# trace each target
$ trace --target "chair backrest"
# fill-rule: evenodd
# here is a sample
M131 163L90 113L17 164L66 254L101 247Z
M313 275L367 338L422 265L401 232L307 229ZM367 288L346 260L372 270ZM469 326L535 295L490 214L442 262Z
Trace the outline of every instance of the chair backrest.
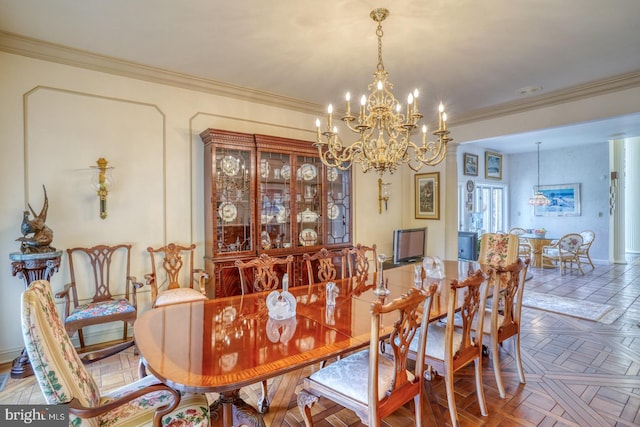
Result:
M446 361L453 361L454 365L458 362L462 365L477 357L481 357L482 333L476 334L474 330L483 331L484 317L489 286L485 284L485 276L481 269L461 281L457 280L452 280L449 287L448 306L444 355ZM461 342L455 354L453 353L454 347L454 330L456 330L455 316L459 316L461 327L459 331L461 335ZM456 307L460 299L459 294L464 291L461 308L456 313ZM456 370L456 366L452 366L452 371Z
M515 262L508 266L504 267L499 267L491 273L493 289L493 296L491 302L491 331L495 331L503 340L518 333L520 329L520 321L525 279L530 260L528 259L524 262L518 258ZM502 320L499 327L497 324L500 316Z
M575 254L580 248L583 243L583 239L581 235L576 233L569 233L561 237L558 242L558 247L561 255L571 254Z
M323 247L321 250L313 254L303 253L303 259L307 275L307 284L310 284L345 278L347 269L346 263L346 254L342 251L330 251Z
M291 269L293 261L293 255L290 255L285 258L272 257L264 253L258 257L246 262L237 259L234 264L238 267L241 284L242 294L278 289L281 285L284 274L286 274L291 281Z
M170 243L166 245L156 248L148 247L147 250L150 256L152 269L151 278L147 277L148 282L151 286L152 296L152 301L156 300L160 285L164 280L165 276L168 284L166 289L174 289L184 287L194 288L194 256L196 245L184 246L174 243ZM185 264L185 258L189 268L182 269Z
M38 383L48 404L61 404L69 402L76 397L82 405L88 407L93 407L98 405L100 401L100 395L98 387L78 356L71 341L57 312L49 282L44 280L38 280L31 283L22 295L21 317L23 338L28 356Z
M424 376L424 358L417 358L413 372L409 376L408 365L409 347L416 334L419 334L419 354L424 354L426 344L428 328L420 328L420 324L427 326L432 298L437 289L437 284L432 284L426 291L414 288L410 290L404 295L384 305L380 300L371 304L371 330L369 351L368 398L369 420L376 420L389 414L394 408L384 408L385 405L401 406L410 397L416 395L423 386ZM385 390L385 398L381 400L378 388L379 379L378 370L380 357L389 357L394 365L393 376L390 390ZM380 339L381 319L384 314L397 312L396 320L388 340L381 344ZM381 354L380 348L392 349L392 355Z
M357 243L354 247L345 249L347 256L348 269L349 269L348 273L350 277L367 275L370 271L370 266L373 265L373 272L378 272L377 251L376 243L369 247L361 244L362 243Z
M595 238L595 232L594 232L590 230L585 230L579 233L582 236L583 240L583 249L590 246L593 242Z
M97 245L89 248L77 247L67 249L71 283L76 284L93 283L93 290L83 289L81 291L93 292L92 302L98 302L112 300L112 291L123 292L127 300L130 295L130 288L128 280L130 276L130 259L131 245L127 244L111 245ZM78 301L77 289L75 285L72 289L74 304ZM117 288L119 284L123 289Z
M489 265L494 267L510 265L517 259L519 251L519 237L514 234L492 233L484 233L481 238L481 243L479 259L479 263Z

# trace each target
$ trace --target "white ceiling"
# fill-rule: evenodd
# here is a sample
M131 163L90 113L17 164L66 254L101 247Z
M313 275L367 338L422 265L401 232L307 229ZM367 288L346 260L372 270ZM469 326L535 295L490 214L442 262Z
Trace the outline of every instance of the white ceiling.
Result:
M520 88L540 85L543 95L575 86L640 71L640 0L429 0L247 0L233 1L211 0L0 0L0 30L7 32L144 65L324 105L331 103L340 105L347 89L359 97L370 81L377 61L375 26L368 13L376 7L387 7L391 13L384 23L383 58L397 97L402 100L415 86L420 89L421 112L425 113L442 99L452 119L522 99ZM621 134L627 137L640 135L640 113L632 116L479 142L482 146L504 152L535 151L539 139L548 150L557 139L565 146L575 141L601 142Z

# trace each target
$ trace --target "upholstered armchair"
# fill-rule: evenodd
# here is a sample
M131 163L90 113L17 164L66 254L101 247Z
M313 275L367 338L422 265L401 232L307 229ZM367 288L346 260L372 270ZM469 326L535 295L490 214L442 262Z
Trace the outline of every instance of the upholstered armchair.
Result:
M151 288L151 295L152 307L156 307L179 303L206 300L205 281L210 277L204 270L195 268L194 258L196 245L184 246L170 242L168 245L157 248L148 247L147 251L150 256L152 272L145 275L146 282ZM161 287L166 281L166 288Z
M128 337L128 326L132 326L137 316L137 290L142 286L130 273L130 260L131 244L109 245L99 245L87 248L79 247L67 249L71 281L55 297L64 299L64 327L72 338L77 331L81 353L85 352L85 344L83 328L106 323L123 322L122 342L97 351L88 352L82 356L84 361L95 361L119 352L133 345L133 339Z
M35 376L47 403L51 405L67 405L69 409L69 424L74 427L119 426L148 426L175 425L196 427L209 425L209 410L207 398L202 394L182 394L159 381L154 376L149 376L103 395L76 352L57 312L49 282L43 280L33 281L22 295L21 325L26 348Z

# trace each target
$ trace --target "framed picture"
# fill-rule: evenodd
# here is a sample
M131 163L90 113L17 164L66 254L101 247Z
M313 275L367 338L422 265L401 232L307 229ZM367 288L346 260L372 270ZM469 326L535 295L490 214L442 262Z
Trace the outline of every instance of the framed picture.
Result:
M439 172L433 172L435 173L417 174L415 176L415 218L420 219L430 219L439 220Z
M464 153L463 160L464 164L463 165L463 174L469 176L478 176L478 159L479 159L478 155L468 153Z
M572 184L546 185L534 186L534 192L540 192L551 201L550 205L546 206L534 206L534 212L535 216L580 216L580 183Z
M493 179L502 180L502 155L498 153L490 152L486 151L485 154L485 178L489 179Z

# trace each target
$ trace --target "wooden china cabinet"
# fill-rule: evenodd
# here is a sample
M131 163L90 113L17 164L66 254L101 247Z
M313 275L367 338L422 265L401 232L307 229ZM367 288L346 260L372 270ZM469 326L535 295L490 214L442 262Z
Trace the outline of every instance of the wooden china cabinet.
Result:
M315 252L324 247L336 249L352 245L352 186L350 170L344 171L323 165L312 142L269 136L208 129L200 134L205 146L205 267L214 282L215 297L241 294L238 270L234 265L235 259L248 260L264 252L277 257L294 256L293 274L289 281L291 286L306 284L302 258L303 253Z

